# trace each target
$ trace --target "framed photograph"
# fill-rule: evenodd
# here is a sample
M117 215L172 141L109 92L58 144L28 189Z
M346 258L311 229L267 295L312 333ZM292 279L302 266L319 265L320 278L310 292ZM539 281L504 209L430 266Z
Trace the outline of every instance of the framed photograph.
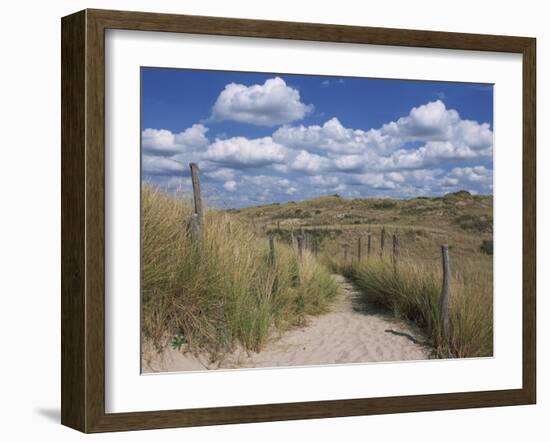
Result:
M87 10L62 18L62 423L84 432L98 432L531 404L536 401L536 209L535 106L536 44L533 38L97 10Z

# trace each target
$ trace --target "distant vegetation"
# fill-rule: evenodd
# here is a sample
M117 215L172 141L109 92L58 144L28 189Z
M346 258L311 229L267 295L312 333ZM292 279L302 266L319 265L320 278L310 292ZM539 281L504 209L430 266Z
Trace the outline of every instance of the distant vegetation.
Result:
M454 220L461 228L468 231L479 232L481 233L486 232L492 232L493 224L493 220L491 216L481 215L482 216L477 216L469 214L465 214L463 215L457 216Z
M374 209L384 210L385 209L392 209L396 207L397 203L393 201L379 201L381 202L376 202L371 205L371 208Z
M142 329L144 338L160 349L168 345L179 349L184 345L191 350L207 350L213 359L220 358L238 345L248 350L260 350L274 328L284 330L297 325L303 325L307 316L324 312L338 294L338 286L331 274L308 253L300 260L291 248L282 242L276 243L276 263L270 262L267 237L256 233L248 224L238 220L232 215L213 210L207 212L203 238L199 241L192 241L184 223L191 216L191 204L144 184L142 194Z
M347 199L336 195L320 197L300 202L290 202L283 204L271 204L240 209L237 212L245 219L253 220L258 224L272 226L278 222L284 227L330 226L362 223L361 224L412 226L419 225L441 229L456 230L456 226L466 232L492 233L492 222L493 201L492 196L471 195L468 191L459 191L440 197L418 197L407 200L401 200L366 198ZM231 209L231 214L237 211Z

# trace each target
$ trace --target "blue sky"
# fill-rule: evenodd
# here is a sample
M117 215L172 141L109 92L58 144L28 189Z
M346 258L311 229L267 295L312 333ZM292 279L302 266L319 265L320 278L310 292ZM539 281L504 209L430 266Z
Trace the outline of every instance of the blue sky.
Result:
M493 87L489 85L442 82L274 74L154 68L142 68L142 179L171 190L190 189L188 162L199 162L204 192L209 204L218 207L239 207L312 198L320 195L337 193L350 198L363 197L409 198L422 195L438 195L462 189L481 194L492 194L493 144Z

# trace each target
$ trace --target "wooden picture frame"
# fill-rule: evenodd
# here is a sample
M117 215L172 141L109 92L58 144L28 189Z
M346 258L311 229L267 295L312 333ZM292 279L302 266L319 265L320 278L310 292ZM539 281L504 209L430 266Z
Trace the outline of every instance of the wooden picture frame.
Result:
M86 10L62 18L62 342L62 424L84 432L97 432L334 417L529 404L534 404L536 399L536 73L536 42L533 38L332 25L98 10ZM514 53L522 54L523 74L523 332L523 386L517 389L290 403L106 414L105 403L105 155L105 29L115 29L299 40Z

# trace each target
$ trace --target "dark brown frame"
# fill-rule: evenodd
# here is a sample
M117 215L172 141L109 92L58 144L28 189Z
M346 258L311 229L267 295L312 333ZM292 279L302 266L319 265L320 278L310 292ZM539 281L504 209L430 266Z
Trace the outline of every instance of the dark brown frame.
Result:
M62 340L62 397L61 420L63 424L85 432L96 432L333 417L528 404L536 402L536 121L536 42L534 38L316 24L98 10L85 10L62 18ZM523 386L519 389L293 403L105 414L105 306L104 302L105 200L105 121L104 46L106 29L154 31L366 44L519 53L523 59Z

